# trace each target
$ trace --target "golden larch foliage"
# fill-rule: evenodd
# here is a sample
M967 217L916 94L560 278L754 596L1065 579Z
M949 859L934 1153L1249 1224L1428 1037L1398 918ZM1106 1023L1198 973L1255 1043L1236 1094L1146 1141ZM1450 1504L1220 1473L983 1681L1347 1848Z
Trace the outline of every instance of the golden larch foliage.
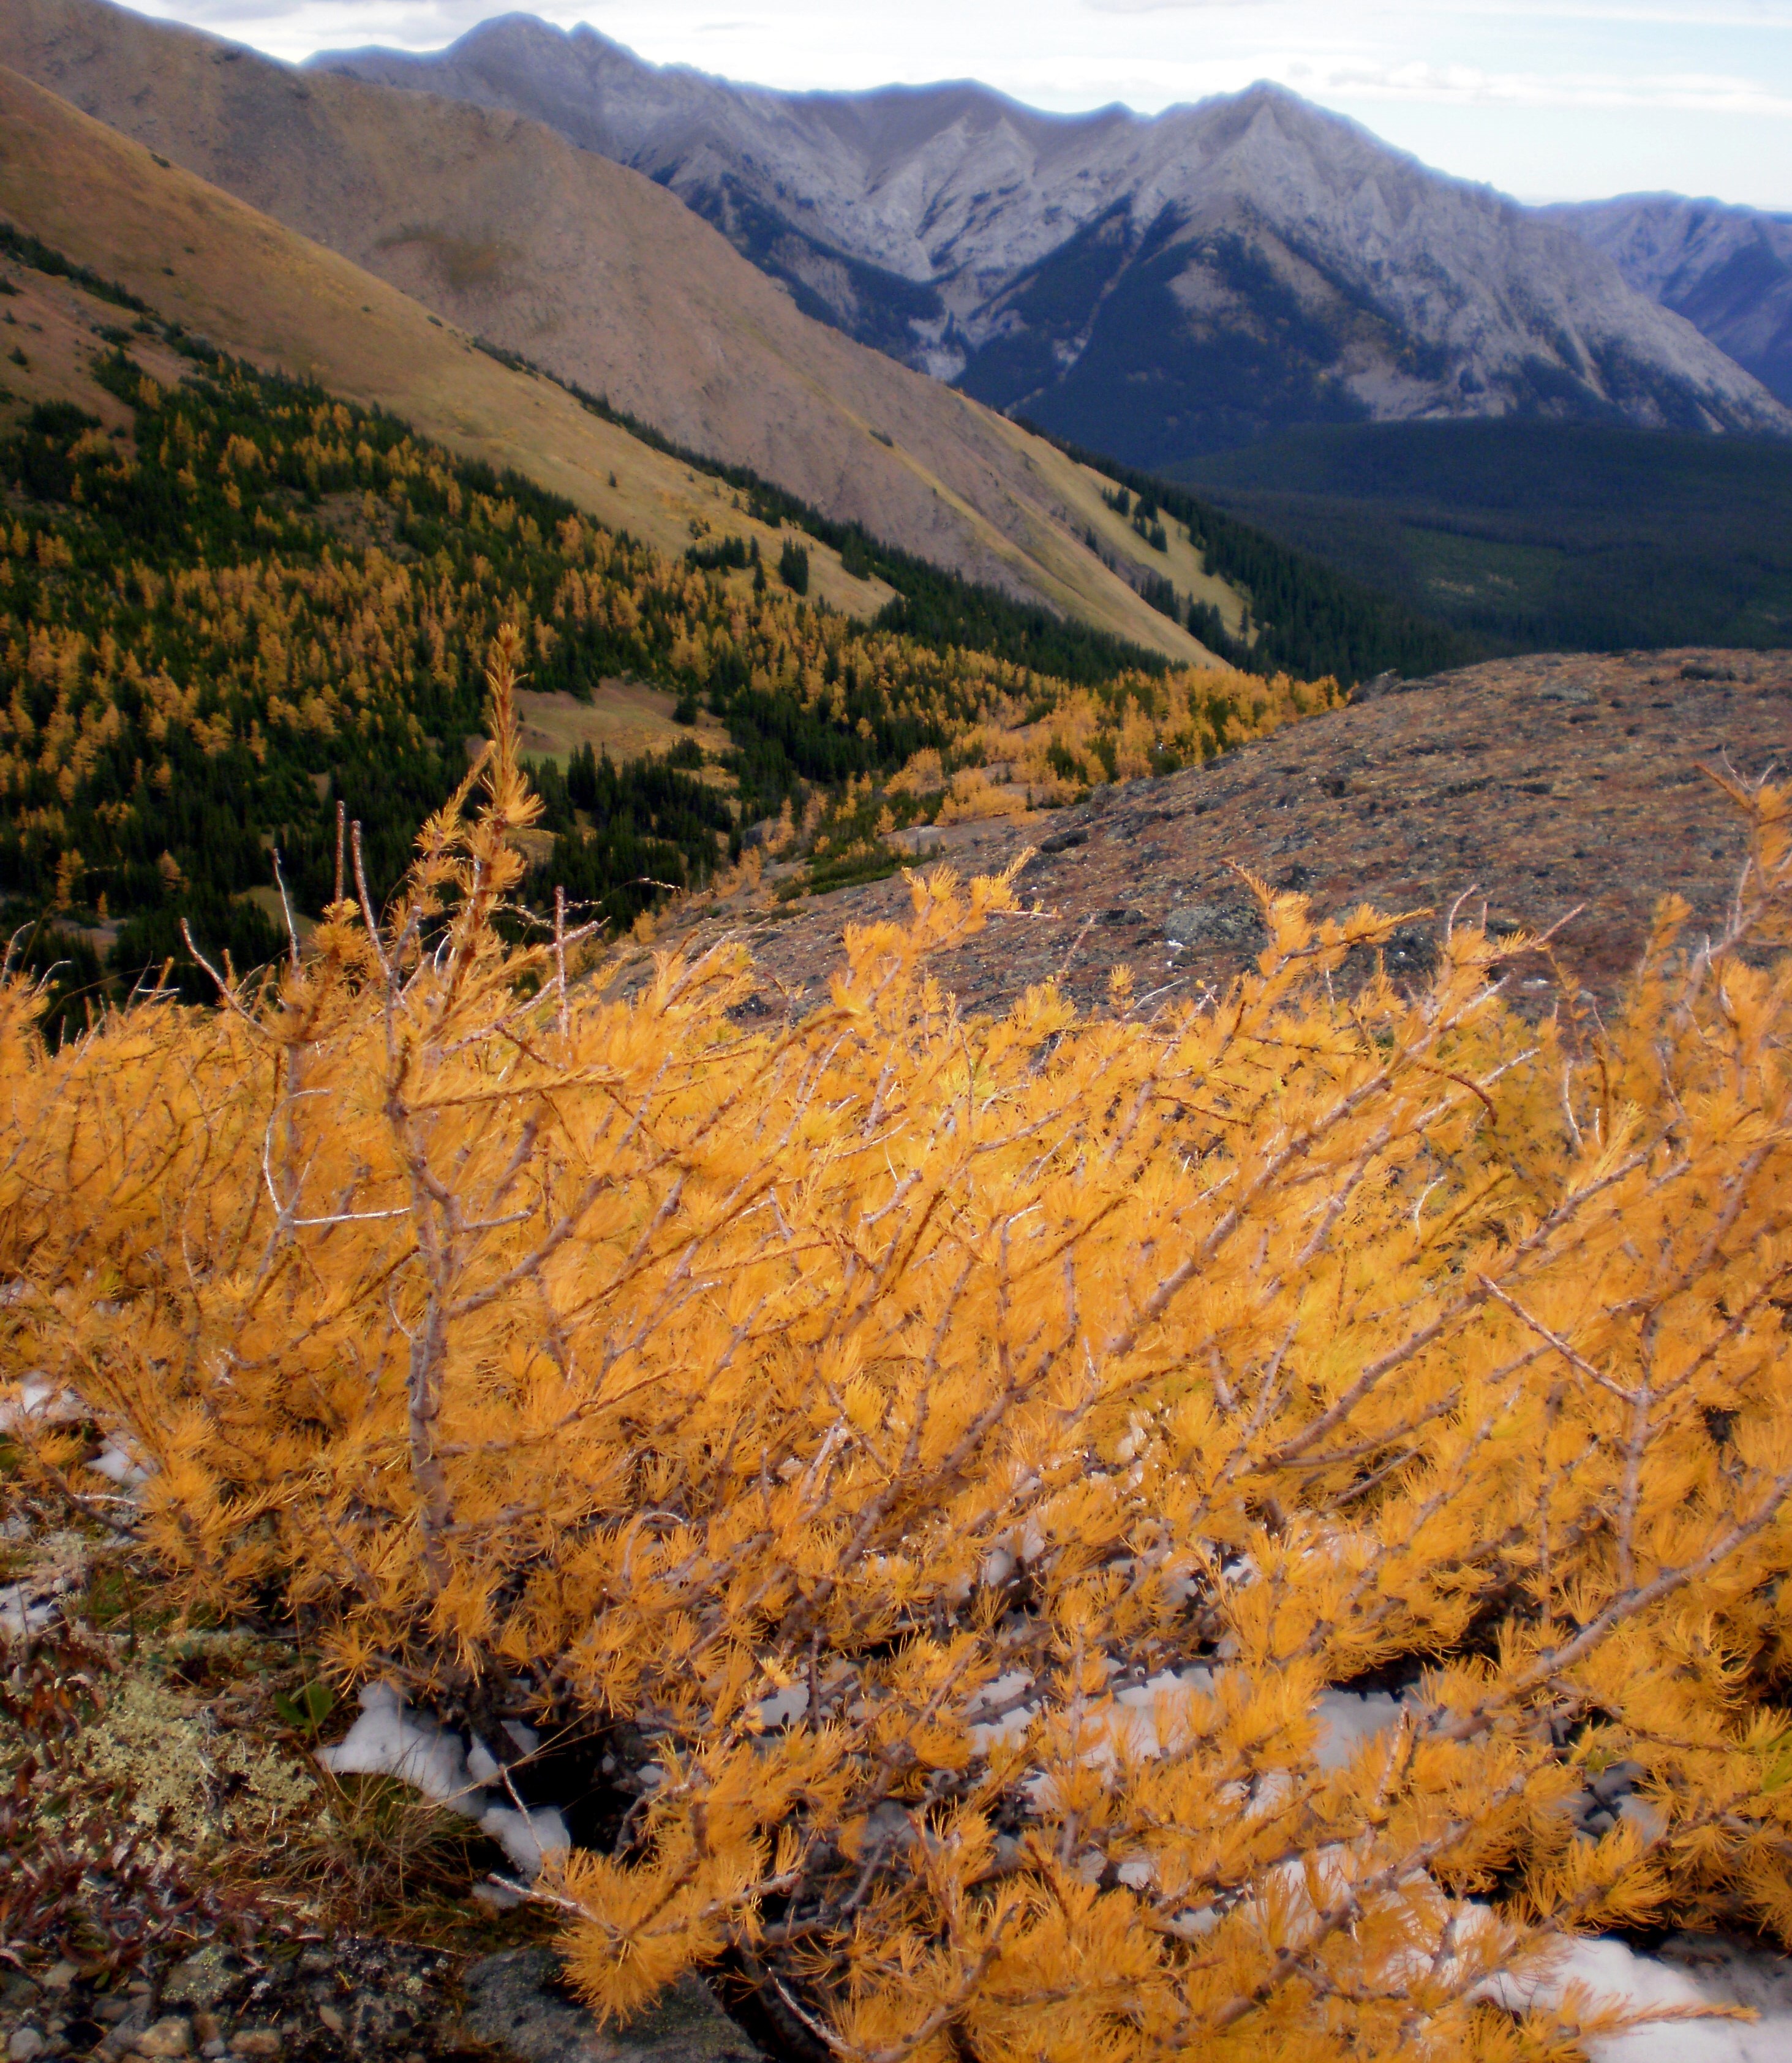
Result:
M1792 1474L1792 840L1784 791L1734 789L1754 840L1729 927L1693 948L1666 907L1625 1014L1594 1036L1509 1010L1501 970L1525 943L1452 923L1428 986L1346 979L1399 921L1367 908L1321 923L1298 896L1262 892L1271 943L1220 1003L1082 1021L1048 987L995 1021L964 1018L928 974L930 955L1013 907L1008 881L916 878L911 920L851 931L827 1001L801 1021L743 1029L743 953L661 957L648 991L624 1003L568 984L565 940L513 948L497 922L534 806L517 769L510 637L493 662L493 747L424 837L405 897L384 916L352 891L328 911L306 957L208 1013L147 999L49 1055L23 983L0 999L0 1208L10 1355L70 1385L147 1466L142 1531L192 1596L225 1609L272 1585L316 1627L333 1670L474 1710L501 1680L609 1741L632 1803L614 1853L574 1852L541 1891L562 1908L575 1980L605 2012L626 2015L691 1967L720 1965L795 2037L856 2061L1561 2057L1622 2021L1572 1990L1554 2011L1514 2004L1568 1935L1629 1924L1750 1925L1792 1940L1792 1730L1782 1707ZM1400 1693L1387 1726L1328 1749L1321 1694L1371 1677ZM1633 1808L1594 1840L1573 1810L1590 1776L1633 1763ZM42 1432L30 1462L80 1498L70 1439Z

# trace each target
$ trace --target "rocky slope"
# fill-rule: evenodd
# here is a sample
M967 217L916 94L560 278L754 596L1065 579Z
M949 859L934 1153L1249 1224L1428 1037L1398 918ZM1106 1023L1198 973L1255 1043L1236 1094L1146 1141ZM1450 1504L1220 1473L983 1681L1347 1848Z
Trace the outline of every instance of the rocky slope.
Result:
M423 58L380 50L324 54L316 68L528 114L670 188L820 315L999 406L1134 463L1158 467L1303 422L1543 412L1713 429L1792 432L1792 415L1689 324L1637 291L1571 231L1491 191L1434 173L1352 123L1268 85L1145 119L1117 108L1072 118L1046 116L970 84L850 95L783 95L645 63L587 27L567 33L514 14L482 25L444 52Z
M1084 806L1008 823L961 823L916 838L918 860L951 863L961 873L999 873L1033 847L1017 888L1026 911L1000 919L940 963L940 978L968 1010L999 1011L1050 978L1085 1010L1109 1008L1109 970L1124 965L1144 1006L1222 986L1253 959L1263 943L1254 902L1235 870L1308 895L1322 915L1370 901L1388 911L1415 911L1387 956L1391 971L1415 976L1432 964L1439 925L1456 900L1506 931L1556 927L1560 965L1584 1004L1609 1008L1634 964L1659 898L1677 893L1691 905L1695 930L1720 921L1744 854L1740 822L1701 767L1724 763L1752 778L1782 758L1792 718L1792 654L1687 650L1615 656L1554 655L1491 662L1372 698L1289 728L1198 769L1097 791ZM761 1009L802 1008L824 995L844 924L880 921L907 907L900 879L781 905L746 894L719 907L692 907L677 938L697 949L732 931L747 938L761 975ZM1548 965L1532 958L1511 977L1520 1004L1547 1004L1560 991Z
M1594 203L1564 204L1540 211L1577 232L1616 262L1629 284L1687 320L1784 402L1792 405L1792 217L1669 194L1645 194Z
M810 320L711 228L648 180L517 116L293 70L248 50L93 0L10 0L0 14L0 62L167 160L371 272L470 335L486 337L650 422L683 445L751 468L840 521L857 520L888 542L1186 662L1200 662L1204 649L1137 592L1158 557L1123 527L1104 554L1085 541L1104 513L1098 482L1052 447L973 401Z

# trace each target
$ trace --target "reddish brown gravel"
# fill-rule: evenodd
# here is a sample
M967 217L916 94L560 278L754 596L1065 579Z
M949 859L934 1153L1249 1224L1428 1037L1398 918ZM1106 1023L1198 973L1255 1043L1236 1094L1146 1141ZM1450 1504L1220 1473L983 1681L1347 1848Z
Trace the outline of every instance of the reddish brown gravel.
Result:
M964 873L999 871L1028 845L1042 847L1019 877L1021 897L1044 914L1003 919L938 964L940 977L971 1011L997 1011L1054 973L1080 1006L1102 1007L1111 966L1130 967L1137 991L1193 991L1234 974L1257 951L1252 904L1227 863L1308 894L1321 913L1369 900L1386 909L1437 913L1403 930L1389 964L1418 973L1429 960L1438 919L1460 895L1504 927L1558 925L1564 963L1596 999L1609 1002L1633 964L1655 903L1669 891L1685 897L1702 926L1720 918L1744 850L1738 817L1701 766L1726 765L1748 777L1792 759L1792 653L1678 650L1617 656L1554 655L1493 662L1378 694L1191 770L1096 791L1085 804L1013 824L955 825L937 837L936 856ZM817 999L840 957L844 927L903 914L908 891L900 878L767 910L764 895L695 909L660 942L699 947L733 930L751 943L767 1008Z

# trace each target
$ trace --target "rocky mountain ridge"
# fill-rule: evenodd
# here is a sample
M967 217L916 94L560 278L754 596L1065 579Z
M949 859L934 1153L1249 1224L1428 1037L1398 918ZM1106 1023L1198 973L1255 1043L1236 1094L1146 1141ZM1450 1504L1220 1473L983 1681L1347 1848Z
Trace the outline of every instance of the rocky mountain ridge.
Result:
M1626 195L1601 202L1563 204L1540 211L1571 228L1613 259L1629 284L1691 322L1782 401L1792 406L1792 216L1661 192Z
M1792 413L1685 319L1639 290L1570 227L1419 164L1352 123L1267 84L1146 119L1119 107L1069 118L1039 114L971 82L852 94L786 95L646 63L587 26L565 33L523 14L486 22L444 51L421 57L381 50L320 54L315 69L527 114L674 191L815 314L1000 408L1134 463L1159 467L1304 422L1543 414L1726 431L1792 433Z
M960 822L910 834L917 865L950 865L962 876L999 873L1018 863L1021 909L940 957L938 978L967 1012L1005 1012L1034 986L1050 980L1081 1011L1103 1015L1114 1007L1109 970L1126 967L1138 1007L1225 990L1265 944L1257 902L1239 869L1278 889L1303 891L1320 915L1339 915L1364 900L1408 917L1387 948L1389 972L1415 979L1432 967L1452 907L1502 932L1552 933L1553 958L1530 955L1512 968L1508 987L1523 1009L1609 1010L1631 977L1661 897L1678 895L1692 908L1691 935L1721 923L1745 852L1743 826L1705 769L1759 778L1781 756L1792 702L1792 653L1685 649L1606 654L1549 653L1491 662L1419 682L1367 683L1352 702L1193 769L1096 790L1078 806L1011 821ZM909 900L901 878L779 903L762 890L690 902L655 941L695 952L729 936L745 939L759 972L759 1013L807 1010L824 997L844 927L900 919ZM650 959L639 951L618 971L619 991L650 978Z

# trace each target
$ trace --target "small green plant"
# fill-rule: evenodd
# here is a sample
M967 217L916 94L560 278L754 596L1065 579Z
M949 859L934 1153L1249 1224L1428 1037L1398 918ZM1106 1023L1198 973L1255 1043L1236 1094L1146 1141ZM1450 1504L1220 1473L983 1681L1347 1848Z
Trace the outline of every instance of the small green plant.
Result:
M276 1692L272 1699L276 1713L284 1723L309 1737L315 1736L336 1707L336 1695L326 1683L310 1680L292 1693Z

